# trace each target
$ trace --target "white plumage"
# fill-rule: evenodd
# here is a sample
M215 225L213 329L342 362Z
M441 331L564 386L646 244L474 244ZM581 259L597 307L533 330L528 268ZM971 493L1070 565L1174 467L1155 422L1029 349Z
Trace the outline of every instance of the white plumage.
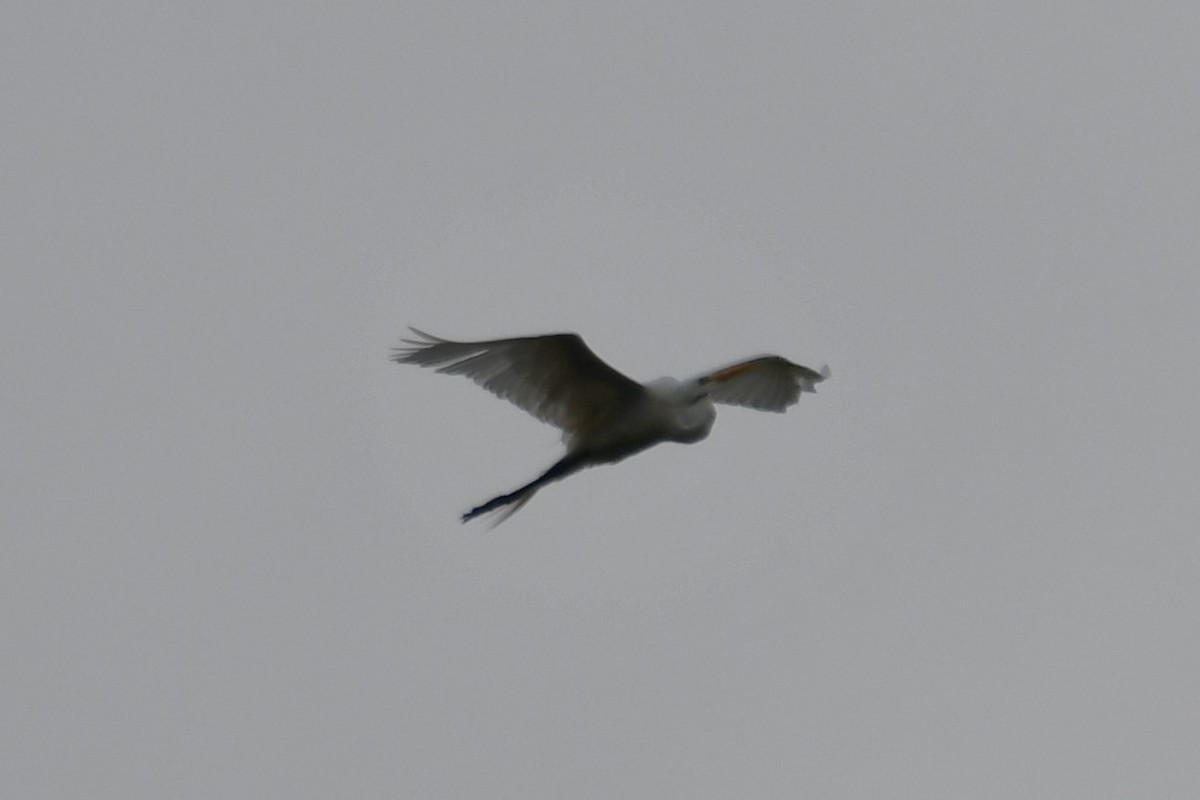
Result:
M562 431L567 453L538 478L510 493L499 496L464 513L462 521L503 508L494 524L498 524L527 503L540 487L586 467L618 461L663 441L690 443L706 438L715 417L714 402L782 413L831 374L827 366L818 372L771 354L746 360L682 381L666 377L643 385L621 374L597 357L577 334L555 334L473 342L459 342L442 339L412 328L413 336L394 349L390 360L435 368L442 373L464 375L495 394Z

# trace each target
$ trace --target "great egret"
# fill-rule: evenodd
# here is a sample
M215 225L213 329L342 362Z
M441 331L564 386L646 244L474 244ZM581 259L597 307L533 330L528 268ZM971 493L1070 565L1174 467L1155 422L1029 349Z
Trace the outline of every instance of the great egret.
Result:
M831 376L827 365L819 372L770 354L743 361L682 381L664 377L643 385L621 374L598 358L577 334L565 333L473 342L449 341L410 327L415 338L401 340L390 356L394 362L435 368L441 373L464 375L491 392L563 431L566 454L536 479L509 493L500 495L462 514L463 523L483 514L504 509L492 525L501 523L528 502L540 487L587 467L618 461L662 442L694 443L707 436L715 418L714 402L781 413L798 401L802 392L816 392L816 384Z

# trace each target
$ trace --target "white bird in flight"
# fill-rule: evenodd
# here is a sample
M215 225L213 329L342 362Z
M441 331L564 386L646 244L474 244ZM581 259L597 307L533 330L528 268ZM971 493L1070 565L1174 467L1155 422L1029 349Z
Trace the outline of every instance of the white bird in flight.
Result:
M462 514L463 523L486 513L501 510L493 525L499 524L525 505L541 487L587 467L616 462L662 442L696 443L707 436L715 418L714 402L782 413L832 374L827 366L818 372L775 355L758 356L682 381L666 377L642 385L602 362L577 334L564 333L474 342L451 342L410 327L415 338L402 340L389 357L395 362L436 368L441 373L464 375L491 392L563 431L566 454L537 478L509 493L500 495Z

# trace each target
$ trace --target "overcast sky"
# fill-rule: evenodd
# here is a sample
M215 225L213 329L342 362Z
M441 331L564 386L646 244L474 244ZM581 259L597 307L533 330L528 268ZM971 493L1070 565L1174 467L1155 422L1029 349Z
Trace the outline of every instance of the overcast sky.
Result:
M1200 370L1200 13L1193 2L805 3L351 2L7 3L2 14L2 421L2 795L14 798L1183 798L1200 796ZM552 486L497 530L457 522L463 510L530 480L560 455L559 433L464 381L386 360L407 324L462 340L577 330L607 362L639 380L692 374L765 351L833 370L833 378L783 416L723 407L706 442L663 446Z

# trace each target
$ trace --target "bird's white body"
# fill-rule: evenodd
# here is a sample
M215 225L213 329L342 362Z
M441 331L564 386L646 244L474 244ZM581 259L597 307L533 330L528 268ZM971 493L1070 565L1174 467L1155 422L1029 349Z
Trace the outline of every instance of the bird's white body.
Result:
M713 401L781 412L797 401L802 392L815 392L815 385L830 375L827 366L820 373L775 356L761 356L683 381L667 377L639 385L604 363L573 333L467 343L440 339L413 329L419 339L410 339L393 352L393 361L435 367L442 372L464 375L534 415L562 429L567 453L538 478L510 493L496 497L464 514L463 521L503 508L497 524L523 506L541 486L589 466L616 462L662 442L695 443L707 437L717 414Z
M644 385L654 402L655 413L665 440L681 443L695 443L707 437L716 418L716 409L708 394L697 381L681 382L671 377L663 377Z
M716 416L715 407L708 397L672 378L664 377L646 384L644 396L624 408L604 425L584 430L563 432L568 452L588 453L595 463L613 463L662 442L695 443L708 435Z

